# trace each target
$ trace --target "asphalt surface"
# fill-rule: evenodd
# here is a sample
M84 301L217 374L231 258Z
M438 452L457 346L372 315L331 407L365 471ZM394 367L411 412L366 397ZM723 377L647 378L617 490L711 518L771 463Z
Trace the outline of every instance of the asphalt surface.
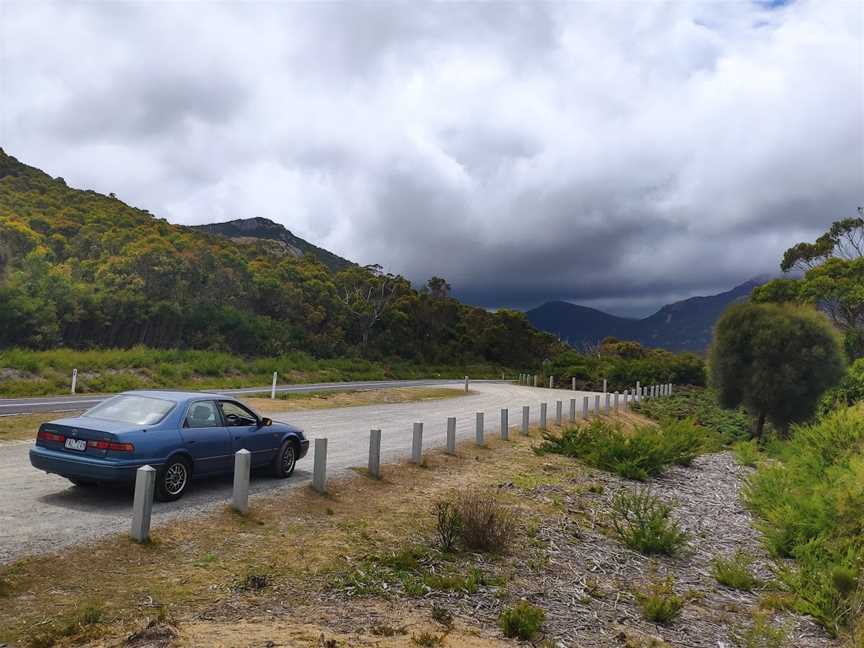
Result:
M94 406L111 395L97 394L82 394L78 395L0 399L0 415L7 415L42 412L80 411ZM436 386L458 384L464 384L464 381L448 379L420 380L366 381L321 383L284 386L277 386L276 393L303 393L325 391L367 390L402 387ZM216 390L207 390L207 393L231 395L270 394L272 386ZM471 384L478 382L506 382L504 381L471 381Z
M576 398L580 412L583 396L590 393L525 387L504 383L473 383L471 394L453 398L422 402L271 414L276 418L303 427L311 441L319 437L328 437L328 478L343 476L354 466L365 466L368 456L369 429L382 428L382 464L392 463L410 456L413 422L424 421L423 448L443 447L446 442L446 418L457 417L457 439L462 440L474 437L476 411L485 412L485 433L498 435L501 409L508 408L511 429L521 426L521 406L530 405L532 424L538 422L540 402L548 403L549 421L554 420L556 400L563 400L564 417L569 413L569 398ZM4 488L0 501L0 564L30 553L54 552L70 545L84 545L89 539L128 531L131 519L131 488L76 488L63 478L36 471L29 463L28 452L31 442L0 443L0 484ZM228 477L194 482L189 493L177 502L154 504L153 526L204 513L224 505L230 499L232 479ZM253 475L251 493L284 493L288 498L293 488L306 485L310 482L314 450L310 448L309 455L299 462L294 475L285 481ZM423 384L441 384L419 381Z

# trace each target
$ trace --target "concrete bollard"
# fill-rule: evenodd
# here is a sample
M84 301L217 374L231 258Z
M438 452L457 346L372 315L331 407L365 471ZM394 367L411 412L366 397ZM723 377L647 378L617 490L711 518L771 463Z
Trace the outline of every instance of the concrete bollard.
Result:
M571 389L572 391L576 391L576 379L574 376L571 380Z
M614 410L617 414L620 410L619 403L619 394L616 390L613 395L613 402Z
M274 371L273 374L272 378L271 391L271 399L275 399L276 397L277 372Z
M569 418L570 422L575 422L576 418L576 399L570 399L569 411Z
M475 419L475 441L476 445L481 446L485 445L484 432L484 412L477 412Z
M603 393L606 394L607 392L607 379L604 378L603 383Z
M545 431L547 427L547 403L541 403L540 408L540 428Z
M674 388L673 383L670 383L669 386L669 392L670 396L673 395Z
M563 411L563 403L559 399L556 403L556 425L562 425Z
M589 413L589 399L588 395L583 397L582 412L582 418L587 420Z
M638 402L640 401L641 393L640 383L641 382L637 381L634 393L634 402Z
M248 513L249 508L248 503L250 478L251 464L251 453L246 449L241 449L235 453L232 500L231 507L236 511L244 515Z
M321 494L326 493L326 481L327 443L327 438L316 438L314 445L313 476L313 481L312 485L314 490Z
M533 378L533 385L535 388L538 387L538 375L535 374Z
M601 397L599 394L595 396L594 409L594 416L598 416L600 415L601 403Z
M446 452L451 455L456 455L456 417L449 417L447 420Z
M507 408L502 408L500 414L500 435L502 440L509 440L509 412Z
M136 472L133 503L133 514L130 535L133 540L142 543L148 542L155 486L156 470L148 464L139 468Z
M72 372L71 383L71 395L75 395L76 391L77 381L77 376L78 372L77 368L73 368Z
M530 416L530 407L526 405L522 407L522 430L521 428L522 435L526 436L529 434Z
M413 425L412 448L412 462L418 465L420 465L422 461L422 446L423 422L415 422Z
M464 379L465 383L465 392L467 393L469 390L469 377L467 376L466 375Z
M605 392L604 414L608 416L610 414L611 406L611 394Z
M370 429L370 436L368 466L368 472L370 476L376 479L380 479L381 475L380 462L381 440L381 429Z
M549 387L550 389L554 388L554 376L550 376L549 381Z

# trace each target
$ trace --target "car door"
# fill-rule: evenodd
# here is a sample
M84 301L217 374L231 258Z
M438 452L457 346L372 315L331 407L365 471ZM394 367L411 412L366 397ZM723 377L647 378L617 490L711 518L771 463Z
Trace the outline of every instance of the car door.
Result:
M189 403L181 431L185 446L192 456L195 465L194 470L196 474L226 472L232 470L232 449L231 438L224 424L219 407L215 400L202 400Z
M274 439L274 435L269 428L261 425L259 418L256 414L236 401L225 400L219 402L225 423L232 440L232 451L236 452L241 449L247 449L252 455L251 459L253 467L267 464L274 456L278 439Z

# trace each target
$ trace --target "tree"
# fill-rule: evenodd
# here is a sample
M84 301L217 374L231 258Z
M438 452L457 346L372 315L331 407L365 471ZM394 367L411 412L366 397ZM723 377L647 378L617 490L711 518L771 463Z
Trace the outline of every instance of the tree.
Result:
M338 298L357 323L360 330L361 346L367 347L371 330L385 314L400 289L406 289L407 282L404 278L383 272L379 265L371 265L363 268L351 267L337 274Z
M711 385L717 390L721 405L731 408L743 405L757 420L754 436L761 437L766 419L784 434L791 423L804 420L812 415L821 395L840 380L843 373L843 361L837 337L824 316L812 309L780 305L747 303L730 306L718 321L709 355L709 373Z

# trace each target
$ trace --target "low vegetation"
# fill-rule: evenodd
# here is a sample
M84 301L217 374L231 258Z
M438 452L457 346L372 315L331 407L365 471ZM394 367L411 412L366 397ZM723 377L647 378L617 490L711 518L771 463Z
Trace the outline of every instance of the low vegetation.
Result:
M545 620L545 614L542 609L524 600L520 600L515 606L504 609L499 618L499 625L505 637L516 638L526 641L532 640L536 636Z
M675 581L671 575L663 579L654 581L643 590L636 592L636 598L643 616L646 620L664 625L670 624L680 613L685 603L684 597L677 594L674 589Z
M750 467L754 467L759 463L760 455L759 444L757 439L753 439L748 441L739 441L732 446L732 450L736 460L741 465Z
M743 591L752 591L760 585L760 580L752 574L753 557L746 552L738 551L732 556L727 558L721 557L715 558L712 564L712 574L721 585Z
M715 393L709 389L676 386L672 396L660 399L644 400L634 405L633 410L656 421L691 419L698 425L718 436L724 444L730 444L737 441L750 439L753 429L753 421L744 409L724 409L718 404Z
M687 536L671 516L672 508L655 496L645 487L630 491L623 491L616 495L612 504L611 522L613 530L621 541L630 548L648 555L660 554L673 555L683 548L687 542Z
M618 474L629 479L644 481L659 474L671 464L689 465L693 458L707 447L711 435L689 419L682 420L666 419L659 426L645 425L626 430L622 424L595 418L586 425L577 425L566 428L559 434L547 433L538 451L544 453L554 453L576 458L592 466Z

